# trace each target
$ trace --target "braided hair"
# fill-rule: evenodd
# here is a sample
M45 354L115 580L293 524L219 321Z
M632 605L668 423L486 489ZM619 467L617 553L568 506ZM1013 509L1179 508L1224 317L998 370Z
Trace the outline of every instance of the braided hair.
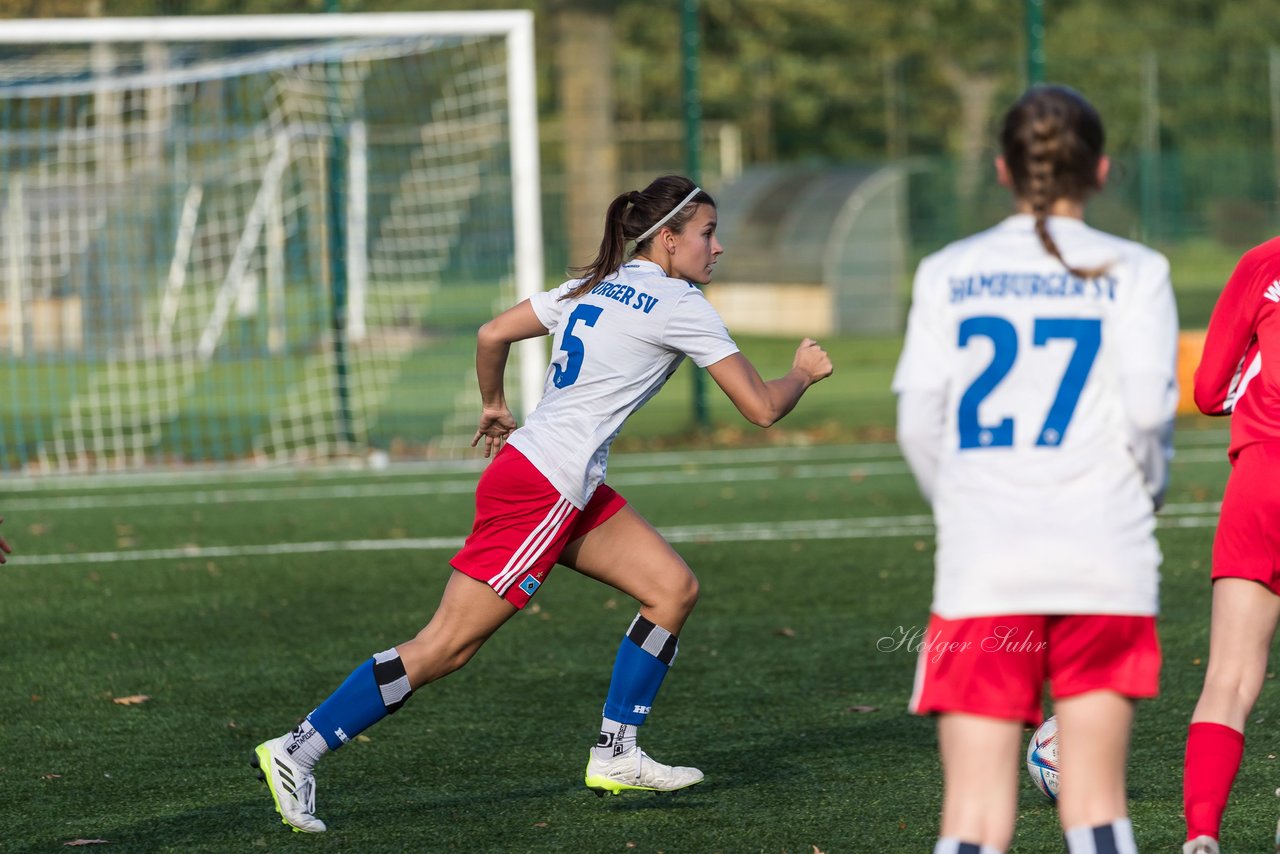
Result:
M679 234L696 213L699 204L716 205L709 193L700 190L689 198L697 187L689 178L676 175L658 177L642 190L623 192L610 203L605 216L605 232L596 258L587 265L569 267L570 274L580 276L582 281L560 299L575 299L588 292L622 265L624 258L626 243L645 235L633 248L632 257L650 247L656 234L646 234L652 226L670 215L662 225ZM675 210L687 197L687 202L681 209Z
M1048 229L1049 210L1057 199L1084 200L1100 187L1098 180L1098 164L1103 155L1105 133L1099 113L1082 95L1067 86L1043 85L1031 88L1013 105L1005 116L1000 139L1003 153L1016 196L1030 205L1035 221L1035 230L1045 250L1074 275L1085 279L1100 275L1106 268L1077 268L1066 261Z

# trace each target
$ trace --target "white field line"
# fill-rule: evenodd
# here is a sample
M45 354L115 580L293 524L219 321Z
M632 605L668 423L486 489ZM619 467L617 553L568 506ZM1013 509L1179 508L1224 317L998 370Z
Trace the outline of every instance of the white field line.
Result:
M463 536L406 539L321 541L232 546L183 546L178 548L18 556L11 558L14 566L47 566L134 562L157 560L183 560L283 555L391 551L451 551L462 546ZM669 526L658 529L669 542L703 544L804 540L838 540L904 537L928 537L934 533L931 516L917 515L806 520L783 522ZM1218 505L1213 503L1190 503L1166 507L1159 520L1161 528L1203 528L1216 526Z
M470 473L464 478L301 485L286 483L231 489L36 496L0 500L0 513L75 511L93 509L191 505L196 506L283 501L338 500L468 494L474 493L477 477ZM639 487L704 484L730 484L782 480L858 479L909 474L907 466L898 458L851 463L846 460L779 466L763 465L723 468L708 464L705 457L688 455L676 459L685 467L664 471L639 471L627 466L611 466L610 484L623 489ZM1225 452L1215 451L1186 451L1174 457L1174 464L1226 463Z
M167 472L103 473L88 475L15 476L0 477L0 493L35 493L81 490L130 490L152 485L171 486L178 484L237 484L247 481L278 482L317 481L352 478L368 472L360 459L307 468L277 467L270 468L250 467ZM863 443L855 445L821 445L655 452L615 453L610 459L610 470L616 473L635 469L694 466L713 468L727 465L796 462L818 465L860 461L901 462L897 446L892 443ZM1188 430L1178 434L1178 449L1174 463L1225 462L1228 432L1215 430ZM384 477L417 477L464 472L479 473L488 462L479 456L474 459L396 463L378 474Z
M464 479L346 484L285 485L251 488L71 496L30 497L0 501L0 513L6 513L136 507L229 504L276 501L323 500L439 495L468 494L474 493L477 477L469 476ZM681 470L661 472L628 472L609 479L611 484L620 488L707 483L732 483L780 480L786 478L835 479L907 474L906 464L898 461L841 466L836 464Z
M0 491L31 492L82 490L132 489L153 485L172 486L176 484L234 484L249 481L283 481L351 479L370 473L362 460L349 461L306 468L274 467L242 467L217 470L209 469L177 472L106 473L87 475L20 476L0 479ZM689 451L618 453L610 456L610 469L614 471L695 465L712 467L725 465L770 462L837 462L865 459L901 460L896 445L884 443L868 443L858 445L802 446L732 449L705 449ZM463 472L480 473L489 461L477 455L474 459L398 462L376 474L383 477L418 477Z

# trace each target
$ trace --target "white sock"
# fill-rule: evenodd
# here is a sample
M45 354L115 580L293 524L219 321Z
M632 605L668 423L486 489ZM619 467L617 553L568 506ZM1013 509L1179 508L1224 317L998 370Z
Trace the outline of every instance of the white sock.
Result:
M1065 834L1070 854L1138 854L1130 819L1122 818L1110 823L1094 827L1083 826L1068 829Z
M600 760L606 760L626 752L636 746L636 733L638 728L634 725L624 724L605 717L602 721L600 735L596 746L592 748L593 757Z
M286 751L304 773L311 773L315 765L322 756L329 752L329 748L323 737L311 724L309 720L305 720L288 735L284 746Z

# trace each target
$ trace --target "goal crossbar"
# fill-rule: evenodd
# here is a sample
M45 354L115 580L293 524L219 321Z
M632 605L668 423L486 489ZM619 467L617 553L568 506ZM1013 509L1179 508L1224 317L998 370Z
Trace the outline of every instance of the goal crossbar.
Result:
M403 36L407 34L434 34L444 36L477 35L507 35L519 38L532 37L534 13L524 10L502 11L394 13L340 13L317 15L272 15L103 18L6 20L0 30L0 43L16 44L38 42L81 43L171 41L228 41L267 36L274 41L334 38Z

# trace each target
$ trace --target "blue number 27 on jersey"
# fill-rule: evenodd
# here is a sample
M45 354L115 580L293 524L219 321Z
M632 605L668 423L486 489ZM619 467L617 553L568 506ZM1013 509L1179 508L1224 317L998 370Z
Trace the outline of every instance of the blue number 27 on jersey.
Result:
M960 449L1013 446L1014 420L1007 416L992 424L980 424L978 407L1013 368L1018 354L1017 331L1011 322L999 316L978 316L965 319L960 325L958 345L964 348L973 337L985 337L993 343L992 360L969 386L960 399L958 417ZM1057 392L1038 434L1036 446L1056 447L1062 442L1099 349L1101 341L1101 321L1097 319L1071 318L1036 318L1033 327L1033 345L1040 348L1052 340L1063 339L1075 341L1075 348L1060 380Z

